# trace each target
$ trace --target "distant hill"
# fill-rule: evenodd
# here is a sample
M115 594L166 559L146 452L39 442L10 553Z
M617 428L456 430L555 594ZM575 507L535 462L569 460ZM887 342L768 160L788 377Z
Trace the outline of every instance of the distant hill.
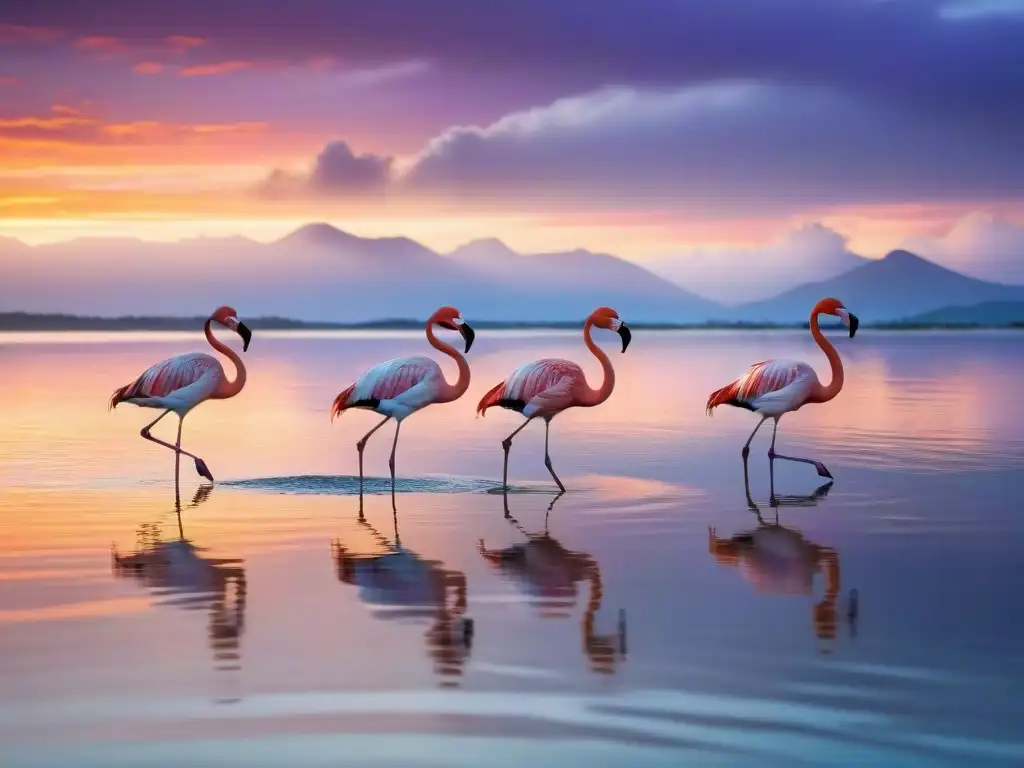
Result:
M1024 302L1024 286L1010 286L974 279L937 265L909 252L898 250L888 254L885 258L865 264L833 278L796 287L769 300L745 305L735 310L734 318L754 322L794 322L806 319L811 308L821 297L832 296L842 301L867 324L896 321L953 306L970 306L990 302Z
M1024 326L1024 300L1015 302L987 302L970 306L950 306L904 319L903 323L925 325L974 326L995 327Z
M609 254L578 250L561 253L521 254L496 239L476 240L444 255L404 237L361 238L324 223L309 224L272 243L259 243L242 237L202 238L165 243L125 239L86 238L34 247L9 238L0 238L0 311L110 319L135 315L119 327L139 327L137 318L206 317L213 308L229 303L244 317L277 318L275 327L298 327L295 322L335 328L379 322L379 318L426 318L441 304L457 305L471 322L512 326L575 327L598 305L614 306L629 323L663 326L801 324L818 299L832 295L847 303L866 326L897 321L950 307L970 307L987 303L1024 302L1024 286L1006 286L970 278L900 250L830 278L790 289L772 299L728 307L701 297L628 261ZM83 320L11 320L7 322L68 324L81 329Z
M85 239L29 247L17 241L0 241L0 310L85 315L205 316L219 304L232 304L242 316L271 315L309 322L356 323L383 317L426 317L442 304L457 305L471 320L579 322L597 306L611 305L632 322L698 322L726 314L718 305L694 295L636 265L610 255L578 251L562 254L522 255L493 240L471 244L446 257L408 238L361 238L322 223L307 225L275 242L264 244L241 238L202 238L159 244L132 239Z
M579 249L560 253L520 254L497 239L475 240L448 254L449 259L482 281L496 285L518 297L515 313L504 316L527 320L550 320L554 307L561 305L572 316L583 318L599 304L611 305L627 318L688 323L699 323L713 317L722 317L728 314L720 305L690 292L628 261L611 255Z

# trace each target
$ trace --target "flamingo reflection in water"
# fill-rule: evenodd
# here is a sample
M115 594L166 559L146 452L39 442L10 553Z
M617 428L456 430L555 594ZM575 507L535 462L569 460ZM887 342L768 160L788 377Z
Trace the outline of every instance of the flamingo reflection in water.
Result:
M616 634L601 635L595 632L596 616L602 605L603 585L599 566L595 558L588 554L568 549L549 534L548 527L549 513L562 494L558 494L548 506L543 533L533 533L526 530L508 511L507 491L504 495L505 518L526 537L526 541L503 549L487 550L482 539L478 543L479 552L487 561L532 598L534 604L543 618L568 618L577 601L577 582L589 582L589 598L581 622L582 648L594 673L610 675L615 673L617 663L626 657L626 612L620 608Z
M198 547L184 536L179 489L175 487L178 536L177 540L164 540L158 524L143 524L138 531L135 553L123 555L112 545L112 566L116 576L138 578L159 600L156 605L173 605L189 610L209 608L208 637L216 668L222 671L236 671L240 669L240 639L243 632L247 590L245 570L240 565L243 560L205 557L200 554L206 548ZM208 499L213 489L213 484L204 484L198 488L189 507L196 507ZM219 699L222 704L238 701L235 697Z
M747 579L753 583L759 592L771 594L809 595L813 593L814 576L821 572L825 581L825 595L812 609L813 628L817 639L831 641L837 636L837 603L841 586L839 556L834 549L810 542L798 530L779 524L778 507L812 506L827 495L833 485L831 481L824 483L813 494L776 497L774 493L774 467L770 469L772 477L771 507L776 510L775 521L771 523L765 521L758 506L751 498L746 460L744 462L744 478L748 506L756 515L759 525L755 530L737 534L728 539L718 537L714 528L709 527L708 549L720 565L740 568Z
M360 514L358 521L378 542L385 551L376 555L358 554L345 547L338 538L333 540L331 546L339 581L359 588L359 596L362 601L378 608L374 612L375 618L431 622L424 638L428 655L432 657L441 685L446 687L457 686L471 653L474 627L472 619L465 616L467 605L467 580L462 572L446 568L436 561L429 561L402 546L398 530L397 516L393 516L394 544L376 529Z

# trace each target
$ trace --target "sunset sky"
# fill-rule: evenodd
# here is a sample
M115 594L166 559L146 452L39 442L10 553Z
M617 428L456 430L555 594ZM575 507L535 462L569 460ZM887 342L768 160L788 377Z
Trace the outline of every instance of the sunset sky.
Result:
M0 233L34 243L91 235L130 235L153 239L233 234L271 240L310 220L324 220L360 235L404 234L442 250L476 237L497 236L523 251L587 246L640 260L696 250L777 248L799 233L816 232L872 257L903 244L950 263L988 259L988 277L1024 278L1024 64L1024 3L1008 0L521 0L503 3L454 0L305 1L213 0L6 3L0 14Z

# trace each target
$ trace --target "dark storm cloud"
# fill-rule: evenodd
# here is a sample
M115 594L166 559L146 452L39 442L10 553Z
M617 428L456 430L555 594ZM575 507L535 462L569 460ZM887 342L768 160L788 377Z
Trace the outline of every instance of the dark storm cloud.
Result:
M987 131L1008 131L1024 127L1024 15L983 0L567 0L520 0L504 3L457 0L297 0L288 4L272 0L181 0L162 2L44 0L8 8L0 16L7 23L69 30L69 37L102 36L144 43L173 33L211 40L193 53L195 57L299 59L332 54L351 64L370 64L421 58L449 68L481 74L518 72L522 78L554 79L577 92L612 83L680 85L735 78L823 84L926 114L973 122Z

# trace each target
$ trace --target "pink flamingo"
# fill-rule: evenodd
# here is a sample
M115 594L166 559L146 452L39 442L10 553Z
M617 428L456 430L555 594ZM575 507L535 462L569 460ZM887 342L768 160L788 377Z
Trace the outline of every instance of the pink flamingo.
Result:
M815 467L819 476L833 478L824 464L815 460L776 454L774 449L778 422L785 413L794 412L809 403L824 403L836 397L841 390L844 382L843 364L836 350L820 331L817 316L822 313L837 316L848 329L852 339L860 323L856 316L848 312L842 303L833 298L824 298L816 304L810 314L810 333L829 360L832 377L828 386L821 385L813 368L804 362L783 360L769 360L756 363L740 378L710 395L706 406L709 416L718 405L729 405L753 411L763 416L742 449L742 458L747 459L751 440L767 418L774 418L773 438L768 453L769 460L780 459L810 464Z
M247 351L251 338L251 330L238 320L235 309L223 305L207 319L204 329L207 340L213 348L230 359L235 364L236 372L235 380L228 380L219 359L204 353L193 353L180 355L153 365L133 382L114 391L108 404L111 410L123 401L142 407L165 409L163 413L141 430L141 437L176 451L175 482L179 479L181 453L193 458L199 475L213 482L213 477L205 462L197 456L181 448L181 440L183 419L194 407L208 399L226 399L239 394L246 381L246 370L240 358L235 352L215 338L210 325L215 322L238 333L243 341L243 351ZM172 445L154 437L149 433L154 425L171 412L177 413L179 420L176 443Z
M606 401L613 391L615 380L614 370L609 358L591 339L591 327L595 326L616 332L621 336L623 354L631 340L631 330L620 320L617 311L607 307L599 307L592 312L585 322L583 333L586 346L600 362L605 376L601 387L595 390L588 385L583 370L575 363L561 359L544 359L525 364L514 371L508 378L491 389L480 401L477 408L477 413L483 416L488 408L497 406L522 413L528 419L501 442L504 452L503 485L508 488L508 460L512 439L535 418L540 417L545 421L545 465L561 491L565 493L565 488L553 469L548 449L550 421L559 413L571 407L592 407Z
M465 340L465 353L469 352L476 334L455 307L445 306L435 311L426 324L426 338L434 348L452 357L457 363L459 375L455 384L449 384L437 362L430 358L418 356L391 360L374 366L335 398L331 412L331 420L349 408L372 410L386 417L357 442L360 482L360 500L363 494L363 452L368 438L393 417L397 423L389 464L391 475L393 508L395 488L395 456L401 423L407 417L430 404L455 401L465 393L470 384L470 369L464 357L454 347L437 339L433 330L434 325L459 332Z

